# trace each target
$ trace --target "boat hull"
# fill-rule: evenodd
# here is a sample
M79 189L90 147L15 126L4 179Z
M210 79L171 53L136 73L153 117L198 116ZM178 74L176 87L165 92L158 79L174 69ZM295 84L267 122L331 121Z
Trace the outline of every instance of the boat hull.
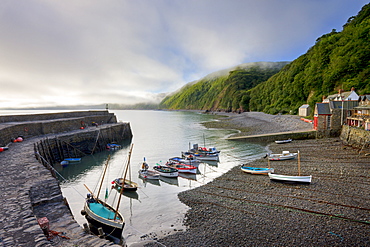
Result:
M185 164L172 162L168 162L164 165L170 167L177 169L179 173L187 173L196 174L198 169L197 167L189 164Z
M115 179L113 182L116 190L120 192L123 184L124 186L123 191L136 191L138 187L138 184L134 182L127 179L124 180L123 178L117 178L119 179Z
M81 158L65 158L64 161L68 161L70 163L76 163L81 162Z
M99 235L98 228L102 228L105 234L109 237L109 236L113 236L115 238L120 239L122 238L122 234L125 223L123 219L123 217L119 212L117 218L121 219L119 220L114 221L113 219L110 220L100 216L90 209L90 203L86 202L84 207L85 215L86 220L90 223L90 229L94 234ZM106 204L106 206L112 209L112 207Z
M288 139L286 140L276 140L275 143L280 144L289 143L293 140L292 139Z
M160 174L156 171L147 170L141 169L143 170L139 170L139 176L144 179L157 180L160 178Z
M293 176L276 174L268 173L270 180L279 182L294 183L304 183L308 184L311 183L312 178L311 174L310 176Z
M179 158L181 157L174 157L169 159L170 162L174 162L188 164L195 165L193 166L199 165L200 162L201 164L201 161L197 159Z
M243 172L251 174L260 175L268 175L268 173L273 173L274 171L274 169L272 168L262 168L252 167L248 167L242 166L241 169Z
M160 176L172 178L178 177L178 170L174 168L161 166L154 166L153 169L155 169L160 175Z
M270 154L268 157L269 160L274 161L278 161L294 159L297 157L297 153L290 153L288 154Z

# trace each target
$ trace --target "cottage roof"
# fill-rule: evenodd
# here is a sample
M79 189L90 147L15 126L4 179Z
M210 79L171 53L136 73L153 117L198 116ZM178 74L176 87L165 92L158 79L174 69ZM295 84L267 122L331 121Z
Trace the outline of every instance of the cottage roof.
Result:
M363 101L368 100L370 101L370 94L366 94L368 95L363 95L359 96L359 101Z
M304 104L299 108L309 108L310 107L309 104Z
M349 110L354 109L354 107L358 106L358 101L330 101L329 104L330 109L342 109Z
M359 98L359 97L355 91L347 91L349 92L344 92L338 93L331 95L330 95L322 102L336 101L340 101L345 100L343 101L352 100L358 100Z
M331 112L329 107L329 103L316 103L317 114L322 115L331 115Z

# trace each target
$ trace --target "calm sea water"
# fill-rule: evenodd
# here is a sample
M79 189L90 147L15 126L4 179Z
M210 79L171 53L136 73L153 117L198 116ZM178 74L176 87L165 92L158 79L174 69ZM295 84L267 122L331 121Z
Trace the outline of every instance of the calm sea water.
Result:
M139 188L136 193L126 194L122 198L119 209L125 218L126 223L123 235L128 245L152 238L174 233L174 230L184 230L183 220L188 207L179 201L177 196L179 192L191 189L205 184L236 166L251 160L259 158L265 154L265 147L250 143L225 140L225 137L237 132L233 130L207 129L201 123L207 121L215 121L214 116L192 112L174 111L145 111L109 110L115 113L119 121L130 122L133 135L132 143L134 144L130 164L130 172L131 180L139 184ZM76 220L80 225L87 222L80 212L83 208L85 196L88 192L84 185L96 193L104 165L110 157L106 178L101 189L100 198L104 198L106 191L109 195L107 201L112 205L116 205L118 198L118 194L115 190L111 190L111 181L118 177L122 177L124 167L127 161L130 142L122 143L123 148L114 152L103 152L95 155L83 157L81 163L69 165L66 169L56 164L55 167L63 178L60 178L63 195L67 198ZM220 162L206 163L199 164L197 175L182 175L176 179L162 178L157 182L146 182L139 178L138 171L145 156L150 168L157 163L165 163L170 157L181 156L181 151L186 151L195 143L205 147L214 146L220 151ZM0 112L0 114L13 114L9 112ZM21 114L28 113L23 110ZM36 111L31 113L42 113Z

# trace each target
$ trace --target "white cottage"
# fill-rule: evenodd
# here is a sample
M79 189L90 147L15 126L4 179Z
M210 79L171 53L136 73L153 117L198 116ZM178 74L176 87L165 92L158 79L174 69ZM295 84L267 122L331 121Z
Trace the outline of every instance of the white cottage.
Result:
M311 113L311 107L307 104L302 105L299 109L299 116L304 117L306 117L310 115Z

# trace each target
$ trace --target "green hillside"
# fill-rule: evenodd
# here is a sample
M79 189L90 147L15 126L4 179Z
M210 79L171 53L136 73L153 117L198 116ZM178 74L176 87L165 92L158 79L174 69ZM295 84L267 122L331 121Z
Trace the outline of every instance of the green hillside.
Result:
M160 104L160 108L175 109L227 110L260 111L272 114L281 113L296 113L301 105L307 103L313 107L316 102L320 102L323 97L334 93L341 89L348 91L354 86L358 94L370 93L370 4L366 4L356 17L351 17L343 27L343 31L339 32L335 30L318 38L315 45L309 49L306 53L284 67L280 71L280 68L287 63L277 63L275 68L268 62L269 66L262 67L262 63L256 63L252 66L236 68L220 76L206 77L194 83L188 84L172 95L165 98Z
M243 64L230 70L226 70L213 73L196 82L189 83L182 88L177 92L165 98L160 104L160 108L173 109L191 109L214 110L223 110L227 111L236 110L248 110L243 102L247 102L246 91L265 81L280 70L288 62L280 62L272 63L261 62L259 63L253 63Z

